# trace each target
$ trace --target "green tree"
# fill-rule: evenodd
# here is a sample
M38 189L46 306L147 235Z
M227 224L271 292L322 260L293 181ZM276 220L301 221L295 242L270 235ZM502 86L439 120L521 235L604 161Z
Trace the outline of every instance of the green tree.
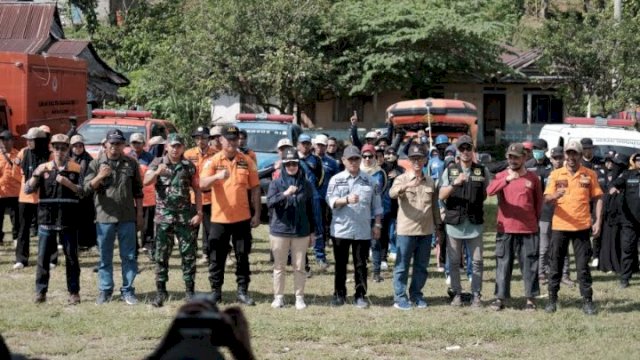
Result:
M640 56L640 48L637 44L640 40L640 18L636 17L632 18L628 17L619 23L614 20L610 11L592 12L586 13L573 12L556 14L553 18L544 23L533 44L543 50L542 67L547 73L561 75L564 79L559 86L569 114L583 114L586 110L586 103L591 100L594 113L608 114L622 110L630 104L638 104L640 100L640 67L637 60Z
M500 69L498 61L499 48L497 41L503 34L503 23L487 20L487 13L482 11L485 5L481 0L475 8L469 1L427 1L419 2L404 0L389 2L371 0L357 1L337 1L325 18L324 29L326 39L323 44L335 81L332 85L333 92L343 95L371 94L385 90L403 90L414 94L452 74L475 75L485 76Z

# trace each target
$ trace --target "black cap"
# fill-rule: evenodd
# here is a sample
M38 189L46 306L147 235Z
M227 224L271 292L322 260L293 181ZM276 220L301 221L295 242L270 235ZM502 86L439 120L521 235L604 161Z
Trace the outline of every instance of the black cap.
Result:
M108 131L106 136L107 142L111 143L126 142L126 139L122 131L118 129L112 129Z
M12 133L8 130L3 130L5 131L0 132L0 139L6 140L13 139L14 137Z
M396 150L392 147L388 147L386 148L384 153L387 154L391 154L395 155L397 154Z
M589 149L593 148L593 142L591 138L582 138L580 141L581 144L583 149Z
M199 137L209 138L210 136L209 130L208 128L203 126L200 126L194 130L191 135L192 137L201 136Z
M221 135L225 138L229 140L234 140L238 138L240 131L238 127L231 125L229 126L225 126L222 130Z
M543 150L547 149L548 145L548 143L543 139L538 139L533 142L533 147L534 149Z
M287 147L283 152L282 157L282 161L283 163L294 162L299 162L299 158L298 153L296 149L292 147Z
M629 163L630 157L626 155L621 153L617 153L613 158L613 162L621 166L629 166Z
M408 157L423 157L427 156L425 154L422 146L416 146L418 145L414 146L411 146L408 151Z
M552 158L553 157L560 156L564 156L564 150L562 146L558 146L553 148L552 148L550 152Z
M459 148L463 145L466 144L473 146L473 142L471 137L467 135L463 135L459 137L456 142L456 147Z

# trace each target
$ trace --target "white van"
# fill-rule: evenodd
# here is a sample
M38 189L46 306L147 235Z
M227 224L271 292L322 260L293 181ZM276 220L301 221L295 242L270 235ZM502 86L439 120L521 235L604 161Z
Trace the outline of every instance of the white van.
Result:
M593 125L582 125L590 121L585 121L586 118L567 118L564 124L554 124L544 125L540 131L539 138L544 139L548 144L549 149L558 146L564 146L569 140L573 139L592 138L594 146L594 155L602 157L611 150L629 156L640 151L640 132L630 127L619 127L609 126L614 122L601 121L593 121ZM583 121L572 121L572 119L580 119ZM628 122L633 125L633 120Z

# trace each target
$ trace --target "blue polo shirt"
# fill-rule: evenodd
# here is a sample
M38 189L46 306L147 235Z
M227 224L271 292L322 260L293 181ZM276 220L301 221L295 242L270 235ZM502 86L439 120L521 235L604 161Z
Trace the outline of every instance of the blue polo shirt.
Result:
M381 202L380 191L374 179L366 173L360 171L357 176L352 176L346 169L331 178L328 186L326 200L333 213L330 231L333 237L342 239L361 240L371 240L372 236L372 224L371 220L378 216L383 214L383 210ZM359 197L359 202L355 204L348 204L339 208L333 208L337 199L346 197L351 194L357 194Z

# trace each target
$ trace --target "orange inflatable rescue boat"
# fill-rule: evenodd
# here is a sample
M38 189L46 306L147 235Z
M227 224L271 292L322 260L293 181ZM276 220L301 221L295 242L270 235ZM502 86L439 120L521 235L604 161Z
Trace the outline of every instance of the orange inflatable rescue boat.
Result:
M392 105L387 108L387 116L393 124L395 128L403 129L406 131L416 131L431 126L431 135L434 137L441 134L447 135L452 143L460 136L465 134L470 135L475 143L476 141L478 128L477 123L477 111L475 106L471 103L459 100L447 99L419 99L399 102Z

